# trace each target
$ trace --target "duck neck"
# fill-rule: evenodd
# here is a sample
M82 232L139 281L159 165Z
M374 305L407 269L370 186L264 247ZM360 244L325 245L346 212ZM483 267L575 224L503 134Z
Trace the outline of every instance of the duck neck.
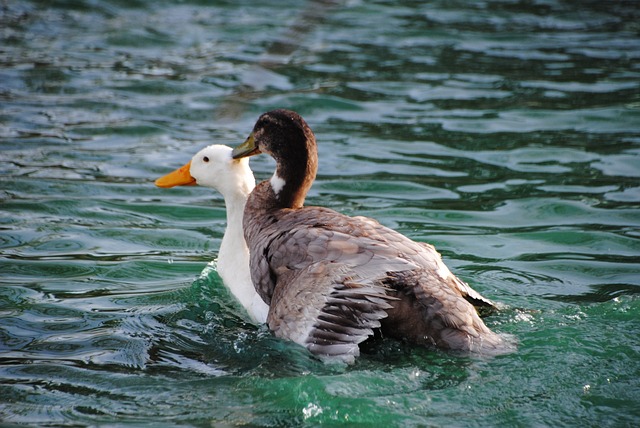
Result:
M249 251L244 238L242 220L246 199L245 195L235 194L230 197L225 197L226 210L227 216L227 226L220 247L218 258L218 272L221 277L232 293L240 302L245 308L249 309L255 291L250 278L249 263Z
M237 255L248 252L243 233L242 220L246 199L236 197L231 198L233 202L228 200L226 203L226 210L227 226L220 247L220 257L224 254Z
M282 156L274 156L277 164L275 173L269 181L272 192L270 192L271 201L270 205L275 208L288 208L297 209L303 206L307 194L311 187L316 176L318 163L317 148L312 134L311 138L307 138L304 145L298 146L299 150L293 151Z

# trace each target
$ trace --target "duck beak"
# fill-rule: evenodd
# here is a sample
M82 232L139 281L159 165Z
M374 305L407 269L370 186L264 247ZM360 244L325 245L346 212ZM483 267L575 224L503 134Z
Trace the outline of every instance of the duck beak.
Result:
M182 167L162 177L155 180L155 185L159 187L166 188L183 185L195 185L196 181L190 174L191 161Z
M234 148L232 152L232 157L235 159L246 157L262 153L256 145L254 135L255 134L251 133L244 143Z

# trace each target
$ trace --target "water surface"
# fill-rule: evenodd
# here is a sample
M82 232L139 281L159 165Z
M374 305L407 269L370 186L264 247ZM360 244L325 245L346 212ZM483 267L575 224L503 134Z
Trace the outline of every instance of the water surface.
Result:
M38 425L312 426L357 423L383 426L636 426L640 421L640 25L640 9L636 2L512 1L447 2L336 1L282 2L278 7L250 0L229 2L65 1L4 3L0 13L0 421ZM260 113L278 107L296 110L308 120L319 140L320 170L307 202L349 214L370 216L416 240L434 243L452 270L484 295L508 307L485 320L492 329L518 338L518 352L492 359L462 357L387 340L369 349L352 367L327 366L250 322L223 287L213 264L226 223L222 197L205 188L157 189L152 180L187 162L196 151L211 142L235 145L243 141ZM269 177L274 163L264 155L250 161L259 179Z

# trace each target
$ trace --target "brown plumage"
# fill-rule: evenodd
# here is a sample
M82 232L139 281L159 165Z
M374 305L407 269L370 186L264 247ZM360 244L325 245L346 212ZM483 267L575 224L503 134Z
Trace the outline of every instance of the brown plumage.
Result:
M272 178L259 184L250 195L245 209L243 223L249 249L252 280L258 293L270 307L267 323L274 334L305 346L314 354L349 361L359 354L358 344L373 334L373 330L380 328L384 335L405 339L418 344L448 349L489 354L508 352L513 346L485 326L473 305L490 307L494 304L476 292L450 272L432 245L415 242L367 217L349 217L327 208L303 206L305 197L315 177L317 169L317 152L315 136L304 120L293 111L277 110L262 114L246 142L232 151L235 158L266 152L276 160L276 170Z

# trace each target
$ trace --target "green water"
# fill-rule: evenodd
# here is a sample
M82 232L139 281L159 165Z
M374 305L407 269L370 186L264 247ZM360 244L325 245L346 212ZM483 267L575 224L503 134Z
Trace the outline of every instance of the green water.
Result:
M340 426L638 426L640 419L640 5L632 1L322 1L269 3L253 1L51 1L3 1L0 13L0 423L63 426ZM152 180L185 163L198 150L209 143L238 144L245 138L259 114L276 106L297 110L307 119L319 139L320 171L307 202L350 214L371 216L417 240L434 243L452 270L483 294L508 306L485 320L492 329L516 337L518 352L491 359L467 358L386 340L368 349L352 367L323 365L299 348L271 337L266 329L249 323L208 263L216 257L226 221L222 197L205 188L157 189ZM258 179L269 177L274 163L264 155L251 160Z

